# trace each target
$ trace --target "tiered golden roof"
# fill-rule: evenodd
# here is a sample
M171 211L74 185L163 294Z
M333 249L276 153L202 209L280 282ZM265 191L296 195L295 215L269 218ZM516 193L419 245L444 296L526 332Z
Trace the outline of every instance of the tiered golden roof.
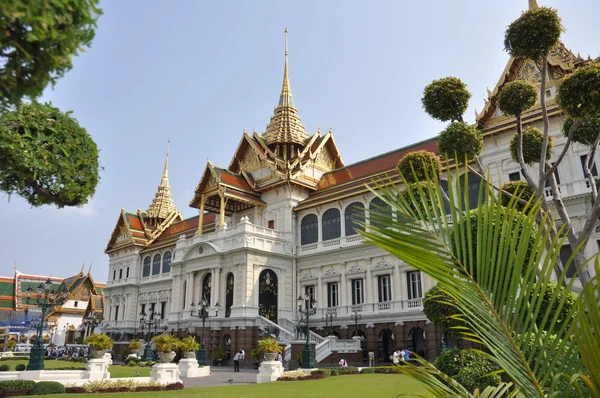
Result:
M176 208L172 196L169 184L168 175L168 160L169 152L167 149L167 152L164 170L156 195L146 213L146 217L149 219L166 219Z
M289 81L288 68L287 27L286 31L284 75L282 89L278 105L275 109L274 113L267 127L265 132L262 136L268 145L279 143L293 143L303 145L309 137L302 122L297 110L294 105Z

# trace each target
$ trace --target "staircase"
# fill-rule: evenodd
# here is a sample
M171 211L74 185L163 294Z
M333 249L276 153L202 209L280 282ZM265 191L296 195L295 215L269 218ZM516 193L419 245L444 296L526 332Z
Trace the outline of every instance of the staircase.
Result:
M277 335L277 341L284 345L284 360L288 361L291 360L291 342L300 340L296 334L296 323L286 318L279 319L279 325L261 316L257 317L257 326L267 329L272 333ZM347 352L360 350L360 341L352 339L350 340L344 340L325 338L309 330L309 341L316 343L315 352L315 360L317 363L322 361L328 357L334 352L339 351ZM279 331L274 333L275 330Z

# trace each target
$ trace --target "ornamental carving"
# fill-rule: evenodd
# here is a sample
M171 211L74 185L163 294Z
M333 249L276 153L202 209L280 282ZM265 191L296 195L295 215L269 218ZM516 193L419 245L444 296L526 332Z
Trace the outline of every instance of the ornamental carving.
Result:
M382 269L391 268L391 265L384 261L380 261L375 265L374 269Z
M241 166L246 172L250 172L250 173L259 169L261 165L260 160L256 154L253 150L248 150L244 158L243 159Z
M117 238L115 243L121 243L129 241L132 237L131 233L128 228L124 225L120 225L122 226L119 229L119 235Z
M537 66L531 61L526 61L528 62L524 62L517 76L519 80L524 80L533 84L537 84L541 83L541 74Z
M313 273L308 272L304 273L304 274L302 278L303 280L316 279L315 275L311 274Z
M330 155L328 151L323 147L316 156L315 161L316 164L326 169L331 170L334 168L334 162Z
M329 277L338 276L339 274L338 272L333 269L328 269L324 274L325 277Z
M362 272L364 271L362 267L358 264L354 264L348 269L348 273L355 273Z

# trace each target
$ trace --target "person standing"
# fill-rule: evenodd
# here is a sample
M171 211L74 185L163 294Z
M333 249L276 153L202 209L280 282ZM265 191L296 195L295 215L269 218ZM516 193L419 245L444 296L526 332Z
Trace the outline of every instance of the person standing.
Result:
M410 357L410 351L407 349L404 350L404 355L403 359L406 361L409 361Z
M240 351L236 353L233 359L234 363L234 372L239 372L239 363L242 353L241 349Z
M240 350L241 354L240 359L242 362L242 366L245 367L245 351L242 347Z
M368 356L369 363L369 367L372 367L374 364L374 353L371 349L371 351L369 351Z
M343 367L347 367L348 365L346 360L342 357L340 361L339 362L339 366Z
M393 364L395 365L399 364L401 358L400 351L397 349L396 349L393 354Z

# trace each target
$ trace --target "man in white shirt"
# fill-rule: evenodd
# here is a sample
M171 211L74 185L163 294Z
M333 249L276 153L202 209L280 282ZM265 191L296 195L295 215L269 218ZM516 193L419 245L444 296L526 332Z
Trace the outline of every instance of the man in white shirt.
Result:
M234 372L239 372L239 363L242 353L241 349L240 351L236 353L233 359L234 363Z
M393 354L393 364L399 364L400 358L400 351L396 349Z

